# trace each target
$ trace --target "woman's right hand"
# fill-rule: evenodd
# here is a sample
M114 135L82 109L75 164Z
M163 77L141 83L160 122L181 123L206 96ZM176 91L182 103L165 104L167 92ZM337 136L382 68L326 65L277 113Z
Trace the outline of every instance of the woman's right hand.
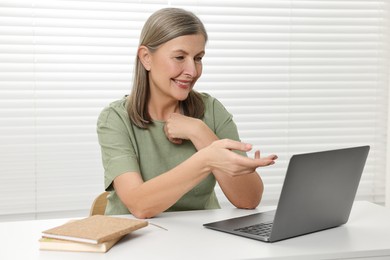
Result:
M260 156L260 152L258 151L255 152L255 158L251 158L239 155L231 150L237 150L247 152L252 149L252 145L228 139L224 139L215 141L211 144L200 151L206 154L206 158L207 164L210 168L212 172L217 169L222 171L232 176L236 176L248 174L253 173L259 167L269 166L274 164L277 157L276 155L272 155L262 158Z

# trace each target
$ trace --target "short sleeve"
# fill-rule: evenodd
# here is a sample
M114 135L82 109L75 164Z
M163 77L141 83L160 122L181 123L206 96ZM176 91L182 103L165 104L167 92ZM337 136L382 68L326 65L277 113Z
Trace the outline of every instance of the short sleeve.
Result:
M240 141L237 127L234 121L231 113L229 113L222 103L217 99L212 97L207 94L203 94L207 97L207 101L205 102L206 106L205 123L212 129L219 139L229 139L233 140ZM240 154L246 156L245 152L236 151Z
M136 152L132 143L130 123L126 113L122 113L111 107L103 109L98 119L97 126L98 137L101 148L102 160L105 173L104 174L105 190L112 190L112 181L118 176L126 172L140 172L139 165Z
M234 121L233 122L233 117L231 113L228 112L221 102L216 99L214 99L213 104L213 111L215 129L216 135L221 139L227 138L230 139L240 141L239 137L237 127Z

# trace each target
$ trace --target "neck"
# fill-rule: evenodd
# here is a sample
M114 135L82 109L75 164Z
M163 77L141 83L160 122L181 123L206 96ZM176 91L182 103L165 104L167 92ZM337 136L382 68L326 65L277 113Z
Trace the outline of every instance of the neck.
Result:
M162 121L166 121L172 113L179 113L180 111L180 105L178 101L174 101L176 102L166 103L164 104L160 102L161 103L156 103L150 102L148 106L148 111L150 116L153 120Z

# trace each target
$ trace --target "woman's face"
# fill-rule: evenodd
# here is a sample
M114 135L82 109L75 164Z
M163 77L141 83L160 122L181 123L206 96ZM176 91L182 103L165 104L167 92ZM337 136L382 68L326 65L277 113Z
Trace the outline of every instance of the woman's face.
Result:
M163 44L154 52L149 54L150 56L149 78L151 97L158 97L161 101L161 98L173 99L179 101L185 100L196 82L202 73L202 58L205 53L205 39L203 35L199 34L187 35L175 38Z

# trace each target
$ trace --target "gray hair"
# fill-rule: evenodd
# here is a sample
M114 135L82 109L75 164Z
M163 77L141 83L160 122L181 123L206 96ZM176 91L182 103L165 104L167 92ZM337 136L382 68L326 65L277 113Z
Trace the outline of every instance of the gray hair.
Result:
M175 38L187 35L200 34L204 36L206 43L208 36L204 26L200 19L194 13L178 8L164 8L154 13L148 18L142 30L140 38L139 46L146 46L152 52L156 51L161 45ZM143 128L147 128L147 124L151 123L151 119L147 107L147 103L149 99L149 88L148 71L145 69L137 54L136 58L133 85L131 94L128 98L128 112L130 120L139 127ZM185 115L193 117L200 118L204 115L204 105L200 94L192 89L187 99L180 103Z

